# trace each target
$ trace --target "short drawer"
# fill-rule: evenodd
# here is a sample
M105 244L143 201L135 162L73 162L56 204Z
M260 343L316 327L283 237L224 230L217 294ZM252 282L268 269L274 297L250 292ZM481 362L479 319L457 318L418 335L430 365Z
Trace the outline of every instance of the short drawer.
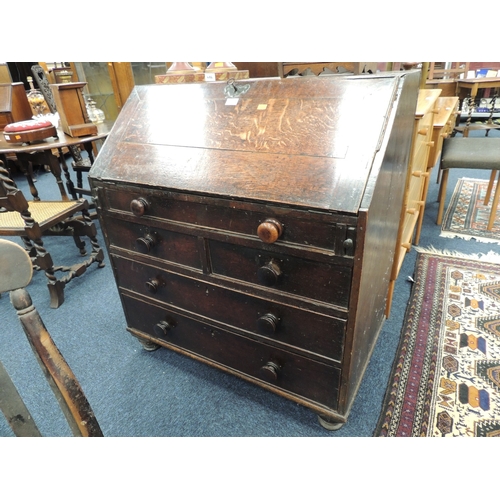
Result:
M414 155L412 161L412 172L427 172L427 163L431 148L430 147L430 142L421 142L418 146L414 151Z
M197 269L202 270L202 261L199 250L198 238L192 235L156 228L150 225L138 223L137 224L117 218L107 216L105 224L111 244L122 249L140 253Z
M308 212L227 200L214 200L210 198L187 195L151 189L145 189L138 192L124 188L119 190L111 188L106 190L106 197L102 201L107 210L124 212L135 215L146 224L149 219L158 219L210 229L224 231L247 237L260 238L264 243L291 244L324 249L334 252L338 255L345 255L344 241L348 239L355 244L355 228L357 220L352 216L337 216L335 221L331 215L323 216L326 221L316 219ZM353 255L354 249L350 248L349 256Z
M123 294L122 299L129 328L156 340L166 346L180 350L212 365L214 364L235 374L263 382L270 386L324 405L333 410L337 410L340 378L340 371L338 367L315 361L299 355L228 332L222 329L217 329L179 314L133 298Z
M218 241L210 240L208 243L210 251L211 269L214 275L220 275L303 297L346 308L349 304L350 287L352 275L352 268L345 266L299 258L277 253L250 248Z
M123 257L112 255L113 262L116 267L118 286L139 293L166 304L195 314L249 333L256 338L266 339L313 353L319 356L340 362L342 357L346 325L346 319L316 313L274 301L268 301L174 273L164 271L159 268L135 262Z

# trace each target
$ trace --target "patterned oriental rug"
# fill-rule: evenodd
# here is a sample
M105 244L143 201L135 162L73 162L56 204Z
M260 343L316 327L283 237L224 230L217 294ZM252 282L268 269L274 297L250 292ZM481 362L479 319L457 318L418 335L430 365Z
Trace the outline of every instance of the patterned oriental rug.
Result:
M493 242L500 243L500 209L497 213L495 222L491 231L487 231L487 225L491 209L492 200L496 184L494 186L489 205L484 205L485 194L488 186L488 181L475 179L461 178L458 181L442 222L441 236L450 238L457 237L465 239L469 239L473 238L481 242Z
M418 249L413 289L407 311L399 345L381 414L374 435L384 437L462 437L487 436L500 437L500 263L498 254L465 257L445 255Z

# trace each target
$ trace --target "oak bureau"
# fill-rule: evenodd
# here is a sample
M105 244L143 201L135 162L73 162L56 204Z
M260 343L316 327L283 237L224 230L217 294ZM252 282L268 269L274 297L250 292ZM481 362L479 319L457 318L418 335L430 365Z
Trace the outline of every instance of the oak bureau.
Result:
M324 428L335 429L345 423L385 317L385 305L404 191L419 81L419 71L357 76L266 79L194 84L135 86L88 175L130 333L139 339L147 350L164 346L223 370L314 410Z

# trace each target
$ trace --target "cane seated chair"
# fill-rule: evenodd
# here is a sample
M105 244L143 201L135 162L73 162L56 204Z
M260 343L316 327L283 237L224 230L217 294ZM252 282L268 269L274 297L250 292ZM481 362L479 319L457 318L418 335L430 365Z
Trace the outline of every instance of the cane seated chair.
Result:
M30 257L21 246L11 241L0 239L0 293L10 292L10 300L14 307L35 356L60 406L74 436L89 437L99 437L103 435L93 411L78 381L47 330L26 289L31 280L33 269ZM2 363L0 363L0 408L15 435L19 437L38 437L42 435Z
M484 205L488 206L498 170L500 172L500 137L452 137L444 139L440 163L440 168L442 172L438 198L439 204L437 220L437 224L441 225L443 215L449 170L453 168L491 170L490 178L484 201ZM491 230L495 220L500 192L499 188L500 182L497 182L490 213L487 230Z
M83 198L74 200L66 199L54 201L33 200L28 202L23 193L16 185L0 160L0 236L21 237L35 269L44 271L47 278L50 297L50 308L58 308L64 301L64 289L66 284L73 279L82 275L91 264L96 263L99 268L104 267L104 254L96 238L97 230L88 212L88 201ZM71 236L79 252L79 257L86 255L85 242L80 238L87 237L91 245L91 251L89 257L70 266L65 265L55 266L50 253L45 247L43 239L47 236Z

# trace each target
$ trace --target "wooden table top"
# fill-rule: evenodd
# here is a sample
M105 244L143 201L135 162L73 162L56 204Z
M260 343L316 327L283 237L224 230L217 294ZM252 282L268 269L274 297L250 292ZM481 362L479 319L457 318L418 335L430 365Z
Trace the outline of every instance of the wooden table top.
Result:
M422 118L434 105L436 100L442 92L441 89L420 89L419 93L415 115L417 119Z
M500 83L500 77L495 77L489 78L485 77L483 78L479 78L463 79L457 80L458 85L459 84L474 84L478 83L480 84L482 83L486 85L488 84L495 83Z
M97 125L98 131L96 135L92 135L81 137L72 137L64 133L62 129L58 127L58 138L53 137L27 145L7 143L2 133L0 136L0 154L32 153L33 152L66 147L93 141L105 138L110 133L113 123L111 122L105 122Z

